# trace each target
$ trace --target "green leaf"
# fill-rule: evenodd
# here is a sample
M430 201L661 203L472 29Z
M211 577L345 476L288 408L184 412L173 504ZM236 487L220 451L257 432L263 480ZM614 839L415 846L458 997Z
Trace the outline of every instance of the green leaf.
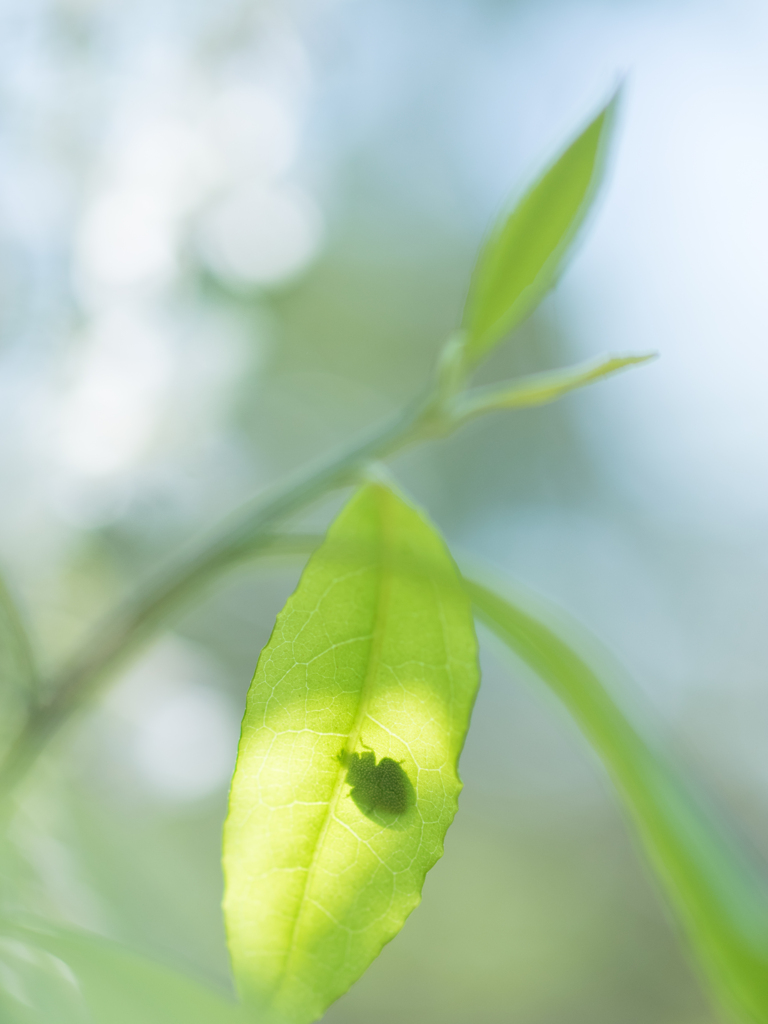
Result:
M369 484L352 498L307 564L298 587L279 616L270 641L261 653L247 702L224 839L225 917L236 979L243 995L260 1011L260 1021L310 1022L320 1016L365 970L419 902L425 874L442 854L444 835L456 811L461 784L456 770L478 683L476 643L470 605L454 565L438 533L416 510L381 484Z
M572 248L578 232L597 195L603 175L606 153L618 97L618 93L555 162L533 184L509 214L502 217L493 230L479 257L473 276L464 316L467 337L465 357L469 364L474 364L486 356L499 340L517 327L533 310L556 281Z
M613 356L568 368L528 375L506 386L491 386L472 390L457 401L454 414L457 419L467 419L493 411L542 405L556 400L574 390L604 378L630 366L644 363L656 358L655 353L631 356Z
M504 597L485 586L468 580L466 585L480 617L502 641L546 683L561 700L608 769L638 831L648 857L661 880L717 995L742 1021L768 1023L768 891L764 876L739 848L718 817L697 799L668 761L643 736L612 696L608 685L617 674L606 655L595 650L576 625L521 590Z
M36 693L38 678L32 646L16 603L1 576L0 579L0 746L7 744L16 736L24 721L28 708Z
M4 693L10 690L27 694L33 690L36 682L36 670L32 646L23 623L22 617L12 596L1 576L0 579L0 687Z
M252 1019L244 1010L206 986L184 975L129 951L115 943L89 934L50 928L25 928L3 922L0 926L0 1019L6 1024L209 1024L252 1024Z

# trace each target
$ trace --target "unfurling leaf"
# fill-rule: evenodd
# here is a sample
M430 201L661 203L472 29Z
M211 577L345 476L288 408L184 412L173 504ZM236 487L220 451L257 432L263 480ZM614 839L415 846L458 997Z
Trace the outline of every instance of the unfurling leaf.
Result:
M661 880L712 985L726 1007L746 1024L768 1024L768 890L765 879L724 826L693 794L673 766L647 742L612 696L604 680L616 672L605 654L595 650L583 630L518 587L516 593L505 591L503 595L478 583L467 581L467 588L483 622L556 693L605 764L634 823L650 861Z
M481 252L474 271L464 317L467 334L465 360L469 366L484 358L499 341L526 319L557 280L581 226L595 199L601 182L617 97L609 103L555 162L533 184L509 214L500 219Z
M444 835L455 813L461 784L456 770L478 683L476 643L470 605L452 560L438 534L422 515L385 486L371 483L351 500L309 561L297 589L278 618L272 637L262 652L248 696L224 839L225 913L229 945L238 986L261 1020L301 1024L314 1020L359 977L418 904L426 873L442 853Z
M656 358L654 353L641 355L609 357L572 367L528 375L503 386L496 385L472 390L461 397L456 403L454 413L455 418L461 420L499 410L536 406L552 402L572 391L604 378L630 366L644 363Z

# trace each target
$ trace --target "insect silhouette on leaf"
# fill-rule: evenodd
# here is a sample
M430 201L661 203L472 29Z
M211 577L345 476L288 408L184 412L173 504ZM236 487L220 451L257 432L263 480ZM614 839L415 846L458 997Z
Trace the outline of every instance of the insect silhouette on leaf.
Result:
M415 792L408 776L399 762L387 756L377 762L375 751L369 750L362 753L349 753L343 750L338 759L347 769L346 783L351 786L349 795L361 811L368 816L378 812L385 815L399 815L405 812L415 801Z

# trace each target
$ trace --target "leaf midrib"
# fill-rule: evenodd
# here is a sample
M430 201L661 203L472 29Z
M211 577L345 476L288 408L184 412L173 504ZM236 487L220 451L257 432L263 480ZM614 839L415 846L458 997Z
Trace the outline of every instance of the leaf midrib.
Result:
M373 682L376 677L380 651L383 644L392 580L392 574L389 568L389 560L380 554L380 576L370 651L357 714L347 739L346 749L357 745L368 710ZM274 988L273 1001L279 996L289 976L297 949L297 941L323 847L344 785L345 769L340 765L337 778L306 876L299 906L280 978ZM380 553L386 552L390 546L386 506L388 497L385 492L379 491L381 542L379 549Z

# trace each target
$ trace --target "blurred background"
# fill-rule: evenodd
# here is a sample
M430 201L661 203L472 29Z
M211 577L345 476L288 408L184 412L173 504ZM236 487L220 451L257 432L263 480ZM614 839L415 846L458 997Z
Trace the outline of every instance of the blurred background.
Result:
M660 350L658 362L536 410L487 417L453 438L398 458L394 473L458 548L560 602L618 654L636 683L626 695L756 851L768 852L768 629L768 400L768 9L758 0L217 0L1 0L0 34L0 560L25 607L45 665L58 664L102 614L176 547L245 499L395 410L423 387L440 344L459 319L468 275L484 231L508 195L541 167L627 76L618 140L603 201L561 286L483 372L486 381L610 352ZM462 764L466 790L442 860L428 879L423 904L363 979L328 1013L327 1021L556 1024L714 1024L715 1020L600 767L558 706L487 646L482 689ZM215 982L229 984L220 913L220 830L244 697L261 646L299 570L276 566L243 570L138 658L105 696L55 743L24 787L3 854L2 906L93 929ZM314 527L326 523L331 504L308 517Z

